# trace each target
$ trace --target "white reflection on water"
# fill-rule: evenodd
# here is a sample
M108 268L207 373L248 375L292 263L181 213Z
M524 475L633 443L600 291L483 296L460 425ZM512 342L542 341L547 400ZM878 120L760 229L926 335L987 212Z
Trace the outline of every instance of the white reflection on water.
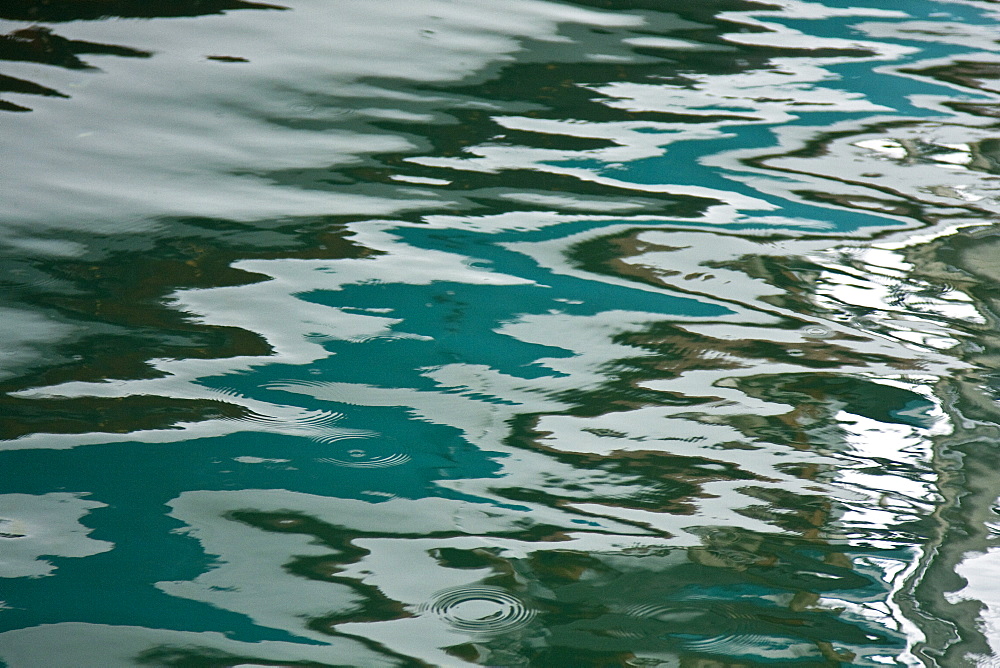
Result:
M463 586L442 590L433 597L432 602L424 606L424 610L432 612L460 631L485 634L508 633L530 623L536 611L526 605L516 597L498 587L480 586Z
M343 213L379 215L436 205L425 200L283 187L253 175L261 170L339 165L360 162L366 154L412 148L404 137L375 131L328 128L309 132L272 121L294 117L296 109L324 107L334 96L342 103L374 97L382 104L373 116L382 117L413 101L376 88L356 87L361 78L385 77L416 82L457 81L511 59L525 39L560 43L560 25L641 26L640 16L592 11L533 0L515 0L502 6L484 0L395 2L390 0L364 2L301 0L288 12L248 12L165 21L125 20L74 23L63 28L67 38L114 43L127 33L130 46L156 51L156 56L140 64L97 56L103 72L46 70L47 83L73 93L70 105L54 100L33 101L37 112L16 118L17 131L3 137L9 167L4 175L6 194L2 220L7 224L70 227L85 223L88 229L122 232L121 221L130 221L132 232L156 227L149 219L160 215L205 215L245 221L276 216ZM206 50L248 57L248 64L225 65L205 60ZM5 62L5 74L30 78L38 65ZM0 21L0 28L15 29L24 26ZM441 98L428 97L431 107L440 106Z
M296 635L328 643L330 635L304 628L302 620L358 610L364 601L343 580L369 585L413 613L428 612L442 591L469 588L491 573L490 569L448 568L433 556L441 549L476 549L488 545L506 559L524 558L534 550L551 549L551 543L508 539L501 535L533 524L559 527L565 531L558 548L568 550L618 550L636 545L636 538L649 545L661 545L660 540L632 527L606 520L599 522L600 533L579 531L575 515L536 504L515 509L442 498L390 499L376 503L276 490L245 490L229 492L186 492L172 502L172 516L184 522L187 533L200 541L207 554L219 555L216 567L191 581L158 583L159 588L172 595L204 601L221 608L239 612L268 627L285 629ZM455 643L455 627L445 615L417 614L392 621L337 624L337 631L375 640L393 649L438 665L455 665L454 659L439 649ZM337 551L305 534L272 533L221 517L241 508L284 516L313 518L349 533L359 532L350 542L367 553L350 564L338 559ZM324 582L289 573L286 566L294 557L330 557L329 574L339 581ZM489 516L488 526L475 526L474 516L481 506Z
M259 333L273 349L273 356L208 359L164 359L151 362L164 377L138 380L74 382L22 391L16 395L28 398L53 397L90 397L159 395L195 399L219 399L245 407L258 427L277 433L309 436L320 439L353 433L343 427L315 424L315 412L283 404L274 404L234 392L205 387L199 379L249 370L278 360L300 366L330 356L323 341L334 340L362 342L384 336L396 339L430 340L425 336L392 329L402 319L309 303L297 296L315 289L329 291L374 282L425 285L442 280L474 285L532 285L534 281L472 266L471 259L458 254L418 248L402 243L385 231L387 223L374 222L365 225L359 236L368 248L386 253L359 260L248 260L237 263L237 267L272 279L250 285L186 291L176 295L176 306L209 324L237 327ZM41 447L64 448L95 442L135 439L135 434L64 435L37 433L1 444L4 449ZM141 438L148 441L174 441L194 437L231 433L247 428L237 420L219 420L186 425L182 428L146 431Z
M191 632L131 626L78 623L71 622L38 626L3 633L3 658L11 668L26 668L65 665L66 657L71 657L74 668L133 668L152 654L160 659L182 657L189 653L203 653L217 659L223 657L235 659L242 656L253 656L252 660L278 662L309 661L325 663L334 655L347 665L386 668L398 665L398 661L365 647L364 643L348 638L334 638L321 645L310 645L296 642L263 641L241 642L216 632Z
M56 566L42 557L61 557L82 558L112 550L114 543L89 537L91 529L81 524L79 520L94 509L106 507L104 503L87 499L85 494L55 492L41 495L15 494L0 495L0 578L38 577L55 574Z
M127 26L134 46L164 51L143 64L102 61L107 73L53 72L53 82L73 92L73 101L42 100L8 141L19 170L10 180L10 225L83 226L112 233L158 230L157 216L186 214L252 220L309 213L376 218L349 224L357 243L382 255L340 260L242 260L232 266L269 279L252 285L178 291L170 304L199 323L257 332L274 350L271 355L205 360L154 359L155 379L62 383L18 392L18 398L161 396L225 401L246 408L247 416L127 434L27 435L3 448L62 448L119 440L157 442L253 431L312 439L308 445L336 446L377 433L379 424L348 425L337 413L274 401L288 396L361 407L403 407L414 421L455 428L465 441L498 462L499 472L436 482L438 488L477 500L397 498L375 489L361 493L390 499L377 503L277 490L187 491L172 500L173 515L218 563L191 581L161 582L161 591L239 613L264 625L332 644L331 635L303 627L303 618L352 610L363 597L343 582L306 580L284 568L292 557L324 556L331 550L304 535L265 532L225 518L231 511L294 512L367 535L354 540L368 553L336 575L373 587L412 614L383 623L341 623L338 630L383 643L403 653L446 665L457 624L432 610L444 592L479 591L490 570L449 568L434 559L435 550L490 547L509 560L558 549L611 554L628 546L697 548L713 526L779 534L777 516L747 517L762 488L837 501L816 535L894 549L920 543L896 528L941 502L933 439L954 429L931 387L972 366L952 352L964 340L954 321L988 324L968 294L915 279L906 241L831 247L836 228L820 214L862 210L871 229L841 231L858 236L918 225L904 205L931 207L939 224L922 242L955 227L958 216L997 212L986 142L993 138L983 119L927 120L870 100L868 91L820 86L839 80L831 67L848 62L896 63L918 48L867 39L821 39L776 24L782 18L866 17L865 35L885 40L924 29L901 12L790 2L729 17L767 30L726 35L729 44L870 49L872 56L773 58L768 68L738 73L689 73L689 83L579 83L619 111L681 113L707 123L546 119L490 101L417 90L416 83L480 80L519 58L549 62L582 57L566 30L579 25L643 29L650 18L542 2L300 2L292 13L68 25L70 36L111 41ZM589 293L559 294L550 311L524 312L516 305L487 334L568 353L531 360L548 374L526 379L471 360L406 368L423 388L341 380L266 379L255 393L213 389L205 381L279 365L306 366L332 357L326 343L389 340L432 345L434 338L407 330L406 303L369 310L312 303L303 295L376 285L425 286L444 281L467 286L548 289L540 280L512 271L482 269L471 255L411 245L401 235L416 230L490 233L539 232L586 222L600 228L541 240L504 241L501 246L554 275L661 297L692 296L725 312L711 317L607 307L583 316L560 308L588 303ZM680 363L633 387L691 400L685 405L607 406L600 415L569 415L571 392L594 391L610 381L617 360L655 357L655 353L621 340L665 324L689 339ZM451 156L436 155L411 136L379 130L374 121L445 124L448 110L487 109L502 130L611 142L605 149L571 150L481 142ZM894 411L906 425L860 417L835 398L816 399L833 417L830 425L767 387L802 376L850 378L905 389L928 404ZM582 455L605 461L649 453L698 458L701 478L684 514L627 504L657 491L643 476L572 465L556 455ZM496 187L476 193L534 209L468 214L449 187L463 176L517 171L569 177L628 193L619 198ZM443 178L394 173L391 184L319 190L279 184L258 175L266 170L357 167L383 151L410 154L399 169L427 167ZM768 126L761 143L694 159L730 179L709 186L664 162L656 183L645 183L630 170L642 161L680 155L688 142L722 142L753 126ZM614 276L569 261L574 245L654 223L660 229L635 232ZM690 46L671 37L644 35L587 44L588 60L642 60L633 48ZM13 360L73 332L47 321L25 318L30 336L15 340ZM891 601L859 602L844 596L851 615L875 617L920 640ZM922 555L868 565L897 594ZM217 636L149 633L142 642L119 630L129 653L155 638L240 650ZM656 212L658 193L708 198L701 211L670 217ZM777 443L744 425L772 417L800 430L795 443ZM107 548L60 515L74 541L61 555L86 556ZM790 270L782 287L747 261L809 264L809 270ZM515 418L533 413L533 450L508 443ZM500 535L543 524L562 530L559 540L520 541ZM25 639L47 638L43 629L7 633L4 657L16 662ZM993 48L972 28L932 38L978 48ZM544 492L559 502L509 501L498 485ZM250 58L246 67L202 62L205 47ZM271 642L258 651L279 661L315 655ZM807 202L806 188L839 197L801 213L781 210ZM350 464L351 451L308 449L320 464ZM865 119L814 125L807 113L865 113ZM913 95L906 102L918 110L942 112L944 97ZM732 224L755 226L745 237L689 229ZM396 452L363 461L411 465L410 445ZM688 641L702 650L747 642L722 636ZM380 663L345 640L345 659L372 666ZM94 626L60 629L71 637L100 638L106 629ZM20 575L48 572L32 547ZM657 28L666 33L693 25L664 13ZM755 636L759 657L777 656L769 636ZM818 156L798 150L830 130ZM391 220L392 215L429 210L417 223ZM407 82L395 90L372 84L373 76ZM72 521L99 503L76 499ZM880 458L909 469L870 472ZM245 457L243 463L284 463L289 459ZM799 287L799 309L781 300ZM813 476L799 475L790 465L814 467ZM321 129L287 125L306 118ZM114 665L124 654L92 663ZM706 120L724 111L737 119Z
M40 367L51 359L48 351L58 343L70 340L81 331L79 327L46 314L11 308L0 307L0 339L3 353L0 359L0 379L10 378L33 368Z
M967 583L963 589L947 594L950 603L959 603L966 600L984 603L985 609L980 614L979 621L988 638L993 657L1000 657L1000 584L995 576L1000 566L1000 548L992 548L984 553L972 553L967 555L956 571ZM986 661L992 657L984 656L975 657L982 661L977 665L990 666Z

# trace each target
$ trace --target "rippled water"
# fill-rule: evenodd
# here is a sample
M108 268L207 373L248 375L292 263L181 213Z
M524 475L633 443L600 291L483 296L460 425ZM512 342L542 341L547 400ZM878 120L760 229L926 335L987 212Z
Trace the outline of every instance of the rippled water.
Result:
M802 1L287 0L279 5L227 0L7 0L0 4L0 351L0 577L0 661L12 668L327 666L993 666L1000 660L1000 409L1000 231L1000 4L992 0Z

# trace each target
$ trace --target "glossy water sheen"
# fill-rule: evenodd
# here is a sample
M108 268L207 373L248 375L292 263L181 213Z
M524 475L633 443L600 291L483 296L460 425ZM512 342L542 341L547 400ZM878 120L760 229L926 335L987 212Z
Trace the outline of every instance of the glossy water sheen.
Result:
M1000 231L1000 5L989 0L805 1L286 0L283 7L233 0L8 0L0 3L0 386L0 599L0 660L11 668L326 666L994 666L1000 653L1000 449Z

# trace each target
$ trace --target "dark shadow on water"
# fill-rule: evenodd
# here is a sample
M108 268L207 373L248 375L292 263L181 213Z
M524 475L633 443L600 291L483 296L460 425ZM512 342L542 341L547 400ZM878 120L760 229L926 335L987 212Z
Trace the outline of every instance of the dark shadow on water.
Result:
M0 380L0 412L6 416L0 428L0 438L12 438L38 431L54 433L129 432L139 428L165 428L178 422L243 415L239 408L222 402L178 400L166 397L52 399L41 401L10 396L16 390L71 381L91 382L111 378L154 378L160 375L148 362L154 358L199 359L270 355L270 347L258 334L240 328L203 325L165 304L170 293L180 287L215 287L251 284L265 277L230 267L236 259L263 258L334 259L371 256L371 251L352 242L347 234L334 224L313 222L311 231L303 220L273 226L270 234L276 245L261 244L259 227L228 221L201 219L171 220L172 236L159 239L104 238L79 234L75 237L89 246L104 249L86 258L44 260L7 253L0 255L0 265L5 267L0 287L6 305L46 314L53 319L74 323L80 333L73 340L48 351L50 363L27 370L21 377Z
M42 86L33 82L3 75L0 75L0 93L9 92L21 94L46 96L66 98L70 96L65 95L56 90ZM4 111L21 112L30 111L30 108L19 105L12 102L0 99L0 110Z
M54 23L87 20L103 20L119 18L147 18L190 17L224 13L229 10L250 9L288 9L282 6L238 0L193 0L165 1L129 0L56 0L51 2L35 0L6 0L0 7L0 19L41 23ZM146 58L153 56L151 52L120 45L104 44L65 39L46 26L35 25L0 35L0 61L17 61L38 63L73 69L94 69L79 55L109 55L121 57ZM0 74L0 94L9 93L62 97L69 96L40 84L11 77ZM0 99L0 111L25 112L31 109L20 104Z
M228 10L251 9L287 9L280 5L239 0L5 0L0 10L0 19L43 22L65 22L83 20L101 20L115 18L147 18L192 17L223 13Z

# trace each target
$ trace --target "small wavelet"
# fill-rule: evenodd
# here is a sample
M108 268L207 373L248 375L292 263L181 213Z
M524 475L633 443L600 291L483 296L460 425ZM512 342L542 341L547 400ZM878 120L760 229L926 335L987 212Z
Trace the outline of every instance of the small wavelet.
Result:
M38 112L5 115L12 176L0 215L0 254L4 259L0 424L9 495L0 495L1 576L26 578L4 594L11 630L0 633L0 665L17 662L11 633L30 636L45 600L59 596L67 623L113 624L119 603L142 614L152 586L178 600L155 606L147 622L206 633L359 643L357 655L320 646L316 656L348 665L638 665L794 663L843 652L917 655L946 626L963 636L948 652L987 641L979 627L999 614L985 597L980 621L938 587L988 548L983 508L1000 494L987 446L996 441L996 218L1000 154L995 18L986 1L933 0L898 11L835 1L663 3L637 10L586 0L337 3L297 0L280 13L240 0L172 0L168 22L136 2L10 0L0 18L67 26L4 28L0 110ZM187 659L166 629L141 630L166 648L135 655L138 662L306 665L302 648ZM82 660L66 642L54 664L113 665L126 659ZM118 583L102 602L87 585L103 568ZM161 514L170 498L188 537L178 540ZM991 593L971 577L964 598ZM94 643L86 651L120 652L121 643ZM63 559L105 554L70 568Z
M272 431L280 433L304 433L315 440L332 441L341 438L355 437L370 434L366 431L339 428L335 426L346 417L343 413L321 409L309 409L264 403L252 399L232 388L213 388L212 392L220 401L244 407L244 412L237 417L226 417L222 419L252 424L266 431Z
M695 640L688 639L683 642L685 649L693 652L751 659L759 659L770 658L775 655L782 656L790 655L794 651L803 649L799 643L791 642L787 639L760 634L748 633L746 634L727 634ZM789 648L789 643L797 646L793 648Z
M252 412L235 419L250 422L269 427L285 427L293 429L322 429L331 427L344 417L343 414L321 410L304 411L296 415L270 415Z
M431 601L421 607L421 612L429 612L437 615L456 630L475 633L494 634L509 632L523 627L530 623L536 614L535 610L529 607L518 598L501 588L487 585L472 585L451 588L438 592Z
M374 432L323 436L313 439L322 443L336 443L349 439L361 441L360 443L354 443L342 446L342 450L335 455L316 458L317 462L352 468L388 468L408 463L412 458L408 451L393 440L376 439L380 435Z
M12 293L33 293L46 292L53 288L57 288L66 284L49 273L31 268L11 268L6 271L2 285L3 292Z
M347 452L346 457L339 458L329 457L316 459L317 462L327 463L352 468L388 468L404 464L408 462L412 459L409 455L401 453L383 456L371 456L363 450L355 449Z
M631 617L647 619L671 623L685 623L704 615L706 611L691 609L679 608L675 606L655 604L636 604L625 608L622 612Z
M327 433L314 436L311 440L322 443L334 443L342 440L351 439L365 439L374 438L380 435L376 432L372 432L363 430L348 430L339 430L333 433Z
M835 331L825 326L818 324L812 324L802 328L801 332L804 337L814 339L822 339L831 338L837 335Z

